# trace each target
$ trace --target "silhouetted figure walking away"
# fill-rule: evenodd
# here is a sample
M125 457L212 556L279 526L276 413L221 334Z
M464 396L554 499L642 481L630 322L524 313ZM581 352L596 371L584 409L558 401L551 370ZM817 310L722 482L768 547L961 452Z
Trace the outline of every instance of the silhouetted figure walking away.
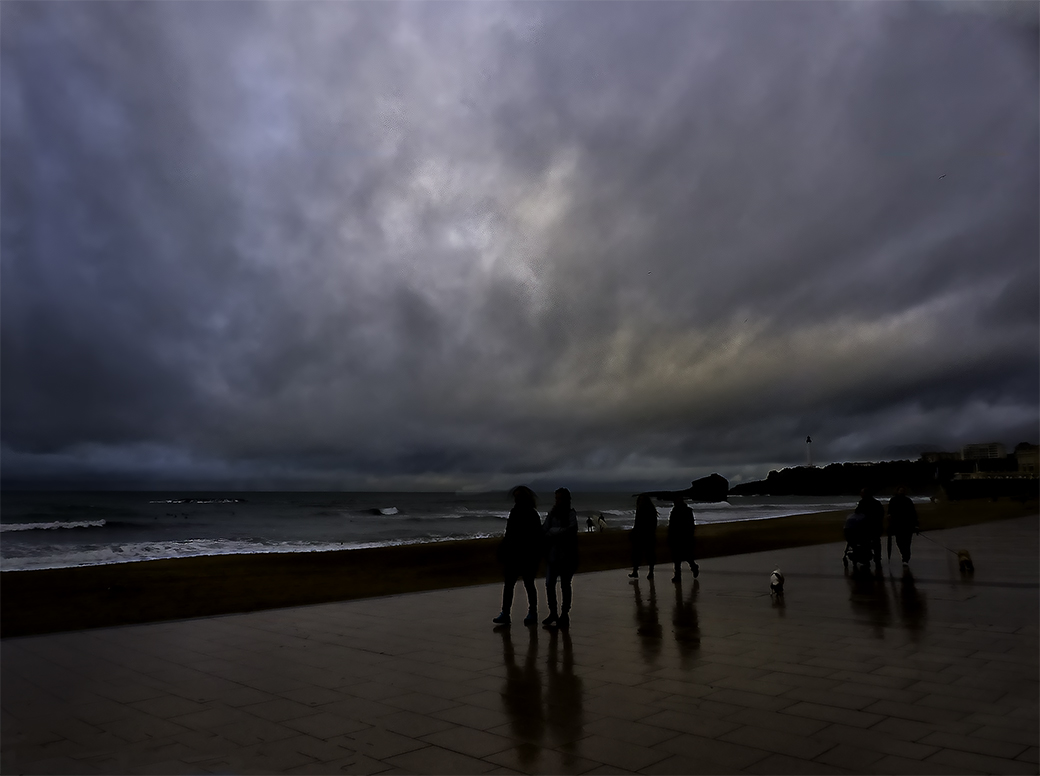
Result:
M865 516L870 545L877 573L881 573L882 568L881 551L881 537L884 526L884 507L874 497L874 489L868 486L861 489L861 499L856 508L855 512Z
M572 577L576 570L578 561L577 536L578 532L576 511L572 508L570 491L565 488L560 488L555 491L555 503L544 522L543 529L548 545L547 558L546 591L550 610L549 615L542 623L548 627L568 628L569 624L569 614L572 598ZM562 609L558 609L556 585L559 579L562 592Z
M918 531L918 519L915 506L912 501L907 495L905 487L899 487L894 495L890 500L888 506L888 520L889 552L891 548L891 540L894 536L904 566L908 566L911 555L911 546L913 534Z
M525 486L517 486L512 492L515 503L507 519L505 535L498 549L498 556L504 567L504 584L501 614L492 621L503 626L509 624L515 586L518 579L522 577L528 600L529 609L524 625L537 625L537 593L534 580L541 560L542 548L542 526L536 507L535 493Z
M654 567L656 560L656 534L658 519L658 512L650 496L642 493L637 498L635 520L634 525L629 535L631 546L632 571L630 577L637 578L639 566L641 561L645 562L649 567L647 579L653 579Z
M671 582L681 583L681 565L684 561L688 563L695 578L699 575L699 568L694 556L695 526L695 520L693 512L681 496L675 495L673 508L670 513L667 536L667 542L674 565L674 575Z

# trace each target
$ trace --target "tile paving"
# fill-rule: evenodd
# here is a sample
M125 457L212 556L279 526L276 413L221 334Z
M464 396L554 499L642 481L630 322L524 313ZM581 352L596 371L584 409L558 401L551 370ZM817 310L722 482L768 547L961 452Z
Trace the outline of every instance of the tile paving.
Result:
M962 579L952 555L930 540L915 539L912 575L896 564L880 578L856 579L844 575L837 544L705 560L699 579L670 584L670 569L660 567L655 582L629 580L623 570L578 575L571 629L566 633L526 627L492 628L501 588L493 585L211 618L0 640L0 769L5 773L473 773L1039 773L1038 668L1038 517L932 532L945 546L972 550L975 577ZM776 564L786 571L787 589L782 603L768 595L768 574Z

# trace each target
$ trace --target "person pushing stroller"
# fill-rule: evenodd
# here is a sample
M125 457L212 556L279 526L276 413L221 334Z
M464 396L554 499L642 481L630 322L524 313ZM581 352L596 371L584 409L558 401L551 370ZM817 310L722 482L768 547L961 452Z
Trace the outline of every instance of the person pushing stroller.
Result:
M843 559L843 563L847 569L851 560L855 571L857 566L862 566L868 570L872 557L875 563L878 575L882 572L881 551L881 538L884 520L884 507L873 496L873 488L866 487L861 490L861 498L854 513L847 518L844 528L844 533L847 544Z

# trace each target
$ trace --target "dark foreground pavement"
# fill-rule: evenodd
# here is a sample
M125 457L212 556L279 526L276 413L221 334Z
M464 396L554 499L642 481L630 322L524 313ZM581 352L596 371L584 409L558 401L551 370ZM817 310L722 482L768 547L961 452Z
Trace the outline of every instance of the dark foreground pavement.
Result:
M911 574L897 562L880 577L858 580L844 576L839 543L707 560L696 582L687 570L680 586L670 583L671 569L659 567L655 584L615 571L579 575L575 580L576 604L569 633L522 627L524 592L518 587L512 628L493 630L501 586L484 586L176 622L7 639L0 643L2 773L1000 773L1038 773L1038 520L1037 516L930 533L949 548L970 550L977 570L972 578L961 577L954 556L928 539L916 538ZM768 575L776 564L787 574L785 601L777 603L768 593Z

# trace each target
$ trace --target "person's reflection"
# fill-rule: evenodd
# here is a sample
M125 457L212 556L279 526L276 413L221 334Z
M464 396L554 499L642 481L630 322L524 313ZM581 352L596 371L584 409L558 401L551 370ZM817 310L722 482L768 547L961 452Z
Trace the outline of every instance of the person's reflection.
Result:
M583 694L582 679L573 673L574 662L571 638L568 630L553 630L550 635L546 695L546 725L550 736L562 754L562 763L569 768L575 764L577 743L583 732ZM562 638L563 654L561 663L558 656L558 643Z
M867 570L855 572L846 575L850 591L850 604L854 613L869 622L876 638L884 638L884 628L891 623L891 613L887 590L883 579L878 579Z
M545 727L542 699L542 678L537 666L537 628L526 628L529 636L523 667L517 666L509 627L502 629L504 663L506 670L506 678L501 693L504 708L509 718L513 734L519 742L517 748L519 761L525 765L532 765L538 756Z
M644 603L639 581L637 578L632 582L635 595L635 617L641 650L645 663L654 663L661 650L662 627L659 620L655 586L653 579L649 579L649 603Z
M700 638L698 618L695 602L699 589L699 580L694 580L688 597L684 598L682 591L682 585L675 585L675 601L672 620L675 638L679 648L681 664L685 667L700 647Z
M917 642L926 617L926 601L924 593L917 589L913 575L909 568L904 567L898 588L895 577L890 577L894 596L898 599L900 619L903 625L909 633L911 640Z

